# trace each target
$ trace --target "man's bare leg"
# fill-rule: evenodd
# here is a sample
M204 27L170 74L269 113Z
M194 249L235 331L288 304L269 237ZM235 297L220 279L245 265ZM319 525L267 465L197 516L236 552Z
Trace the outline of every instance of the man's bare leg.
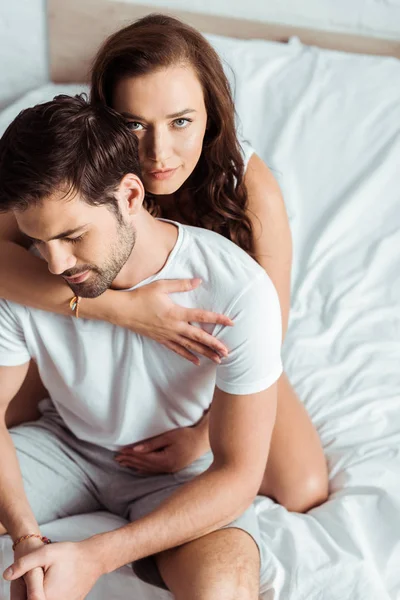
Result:
M236 528L230 528L217 531L173 549L163 552L156 556L157 564L164 581L177 600L258 600L259 596L260 561L258 548L252 537L243 530Z

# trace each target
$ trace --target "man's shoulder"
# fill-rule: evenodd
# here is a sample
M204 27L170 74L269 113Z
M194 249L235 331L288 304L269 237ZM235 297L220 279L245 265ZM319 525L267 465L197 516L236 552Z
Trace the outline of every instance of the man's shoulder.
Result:
M62 315L31 307L4 299L0 299L0 329L2 324L6 323L10 326L11 324L16 325L25 330L32 328L34 322L38 326L46 325L47 327L50 322L55 326L59 326L59 321L70 319Z
M192 250L196 248L198 252L205 260L209 259L211 269L217 269L221 264L228 273L235 272L238 278L241 275L252 280L265 270L240 247L220 234L213 231L188 225L184 225L189 247L190 245Z
M169 278L175 279L190 278L201 278L202 284L195 290L184 294L178 293L173 295L173 301L181 305L206 309L224 313L237 302L239 298L245 298L253 289L257 298L265 300L265 292L262 280L268 279L268 275L262 267L242 249L232 242L215 232L186 225L182 227L182 243L169 271Z
M27 312L27 307L23 305L1 298L0 301L0 315L17 317L21 317Z

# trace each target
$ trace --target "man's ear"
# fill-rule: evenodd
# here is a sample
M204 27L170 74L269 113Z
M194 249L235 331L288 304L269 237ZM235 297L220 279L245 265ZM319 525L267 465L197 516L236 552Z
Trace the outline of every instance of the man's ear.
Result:
M118 199L123 213L132 216L137 215L142 207L145 194L145 191L142 183L138 176L131 174L127 174L122 179L116 193Z

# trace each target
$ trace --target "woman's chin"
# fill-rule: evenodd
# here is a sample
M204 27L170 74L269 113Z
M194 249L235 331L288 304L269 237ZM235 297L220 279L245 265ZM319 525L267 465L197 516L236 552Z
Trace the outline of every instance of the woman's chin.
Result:
M161 181L155 182L144 177L143 181L146 191L154 195L159 195L161 196L174 194L180 188L184 182L180 180L175 182L169 181Z

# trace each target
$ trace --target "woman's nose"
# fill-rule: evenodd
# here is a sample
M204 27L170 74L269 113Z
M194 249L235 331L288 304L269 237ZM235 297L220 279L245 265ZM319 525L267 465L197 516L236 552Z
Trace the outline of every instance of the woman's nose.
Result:
M155 162L160 163L164 163L170 158L171 154L171 141L168 132L158 130L149 135L147 142L147 157L151 160ZM161 166L165 166L164 164Z

